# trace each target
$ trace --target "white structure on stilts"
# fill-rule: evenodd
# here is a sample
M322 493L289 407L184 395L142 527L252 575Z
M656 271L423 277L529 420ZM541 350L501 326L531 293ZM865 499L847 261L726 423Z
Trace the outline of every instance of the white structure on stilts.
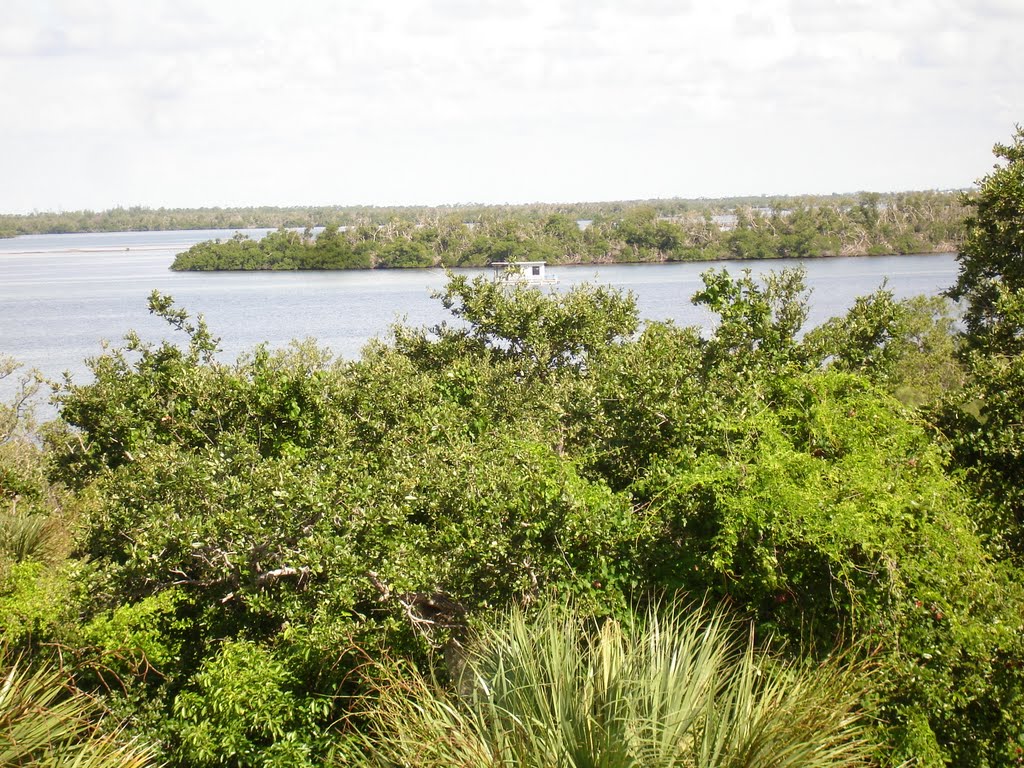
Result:
M514 262L492 262L490 266L494 271L494 282L520 283L541 285L557 283L557 278L546 275L546 261L516 261Z

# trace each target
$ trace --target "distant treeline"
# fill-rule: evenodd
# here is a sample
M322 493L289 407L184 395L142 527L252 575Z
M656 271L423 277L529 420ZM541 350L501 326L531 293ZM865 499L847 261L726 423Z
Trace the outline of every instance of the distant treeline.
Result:
M417 215L395 215L383 222L372 220L342 226L332 222L317 236L310 221L302 232L287 227L303 226L288 223L259 241L239 233L230 240L202 242L175 257L173 270L255 270L480 267L495 261L542 260L555 264L653 262L728 259L803 258L838 255L872 255L932 252L955 250L962 236L963 209L957 193L918 192L887 195L868 193L846 198L787 198L756 206L743 201L717 201L700 206L692 201L582 204L555 211L552 206L525 206L503 209L416 209Z
M417 223L451 217L463 222L507 217L542 220L553 214L564 214L576 220L619 219L636 208L653 210L657 216L671 218L695 214L729 215L739 208L766 210L777 208L786 210L804 206L846 208L857 205L866 197L874 197L883 205L894 199L921 194L955 201L959 193L928 193L872 195L863 193L810 196L759 196L685 199L681 198L623 201L502 205L460 204L440 206L276 206L185 208L120 207L102 211L37 212L29 214L0 214L0 236L90 232L153 231L196 229L299 228L311 227L383 225L395 220Z

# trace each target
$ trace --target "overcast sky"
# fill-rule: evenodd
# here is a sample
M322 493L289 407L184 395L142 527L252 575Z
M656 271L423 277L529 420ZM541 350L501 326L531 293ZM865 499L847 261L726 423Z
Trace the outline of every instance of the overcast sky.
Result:
M2 0L0 22L0 145L3 155L0 212L131 206L496 203L961 188L992 167L991 144L1009 139L1016 122L1024 122L1024 0L272 0Z

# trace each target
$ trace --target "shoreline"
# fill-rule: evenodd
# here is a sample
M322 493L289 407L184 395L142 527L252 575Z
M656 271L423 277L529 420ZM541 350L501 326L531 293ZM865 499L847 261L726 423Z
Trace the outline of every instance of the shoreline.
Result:
M794 256L778 256L751 258L710 257L705 259L628 261L557 262L545 262L548 269L607 267L611 266L626 267L662 266L673 265L721 263L739 263L795 261L800 262L813 261L856 259L893 258L921 256L957 256L959 252L949 247L935 250L906 253L890 253L870 254L866 253L834 254L804 257ZM364 268L340 268L332 269L298 268L277 269L269 268L237 269L188 269L170 270L177 272L208 273L233 273L237 274L259 272L269 273L326 272L345 272L362 273L385 272L466 270L484 271L490 269L492 265L460 265L448 266L442 265L401 267L381 266Z
M34 255L80 253L111 253L164 251L173 250L184 247L187 249L188 244L172 244L163 245L145 245L121 247L97 247L53 248L30 250L6 250L0 249L0 257L8 255Z

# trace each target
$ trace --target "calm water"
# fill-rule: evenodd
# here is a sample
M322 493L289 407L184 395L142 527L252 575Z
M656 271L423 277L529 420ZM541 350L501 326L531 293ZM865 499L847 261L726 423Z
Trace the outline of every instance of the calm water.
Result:
M222 338L223 355L227 360L263 341L279 347L293 339L314 338L337 355L355 359L368 339L385 334L397 319L416 325L438 323L447 315L430 293L444 286L444 273L438 270L293 272L174 273L168 270L175 254L194 243L214 237L230 238L234 231L177 231L163 232L25 236L0 242L0 351L55 378L68 369L77 380L88 379L83 359L101 352L101 340L118 342L130 328L152 341L173 335L168 325L148 315L145 300L153 289L172 295L187 311L204 314L213 332ZM953 254L913 256L807 260L812 325L847 310L857 296L876 290L885 278L898 297L938 293L953 283L957 270ZM751 269L757 274L801 263L787 260L770 261L571 267L553 267L548 271L559 278L559 290L584 282L605 284L635 292L643 319L671 319L681 324L709 327L711 318L688 302L700 285L699 274L708 268ZM0 396L10 389L0 382Z

